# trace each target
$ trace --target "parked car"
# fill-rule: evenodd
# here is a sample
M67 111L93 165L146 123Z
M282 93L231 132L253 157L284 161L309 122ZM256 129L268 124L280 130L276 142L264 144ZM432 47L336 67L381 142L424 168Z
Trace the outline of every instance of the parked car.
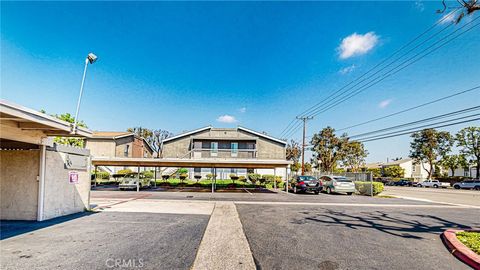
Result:
M295 193L303 192L307 192L310 191L316 193L314 194L318 194L320 193L322 189L322 185L320 181L316 178L312 176L296 176L292 181L290 184L290 190L291 190Z
M413 183L410 181L405 179L401 179L401 180L393 182L393 185L396 186L413 186Z
M465 180L454 184L453 187L456 189L469 189L480 190L480 180L478 179L474 179L472 180Z
M124 176L124 177L120 179L119 188L120 190L135 189L137 188L137 181L138 183L139 188L143 188L150 187L151 183L150 182L150 178L141 173L138 176L138 173L129 173Z
M442 182L441 182L437 180L426 180L419 182L417 185L417 187L423 187L444 188L450 187L450 183Z
M351 195L356 191L354 182L350 180L343 176L322 176L320 179L321 183L322 181L323 188L327 194L336 193L346 193L347 195Z

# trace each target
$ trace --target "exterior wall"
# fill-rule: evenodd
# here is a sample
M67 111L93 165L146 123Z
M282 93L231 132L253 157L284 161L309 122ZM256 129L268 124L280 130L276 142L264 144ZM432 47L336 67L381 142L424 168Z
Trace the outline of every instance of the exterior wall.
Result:
M72 170L66 169L64 161L66 157L65 153L53 151L47 151L46 156L45 194L44 209L44 219L50 219L56 217L84 211L84 209L89 209L89 196L90 190L89 157L84 156L87 167L87 170ZM68 175L69 171L76 171L79 175L79 184L73 184L69 183Z
M166 158L182 158L189 153L190 149L191 138L188 136L186 136L170 142L164 143L163 153L163 157Z
M39 174L40 154L40 150L0 150L0 219L7 220L37 220L38 196L38 183L37 178Z
M104 139L106 140L88 140L87 139L85 148L89 149L92 156L99 157L115 157L116 155L116 145L114 141L112 140Z
M267 140L268 139L258 138L257 143L257 158L260 159L276 159L285 160L286 158L286 150L285 145Z

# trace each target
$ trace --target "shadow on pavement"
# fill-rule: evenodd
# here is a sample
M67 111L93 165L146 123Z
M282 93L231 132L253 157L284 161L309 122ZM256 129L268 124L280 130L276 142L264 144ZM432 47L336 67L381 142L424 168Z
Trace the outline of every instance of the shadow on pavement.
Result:
M40 229L59 224L72 220L86 216L92 215L96 212L81 212L48 220L39 222L40 221L30 221L8 220L0 220L0 240L7 239L16 236L34 231Z
M349 214L344 211L336 211L326 209L326 214L320 214L311 216L311 212L302 212L300 213L308 216L302 219L296 219L291 223L302 224L310 221L322 223L327 226L344 226L354 230L362 228L372 229L398 237L414 239L424 239L424 237L412 233L430 233L439 234L448 228L467 229L472 227L466 225L450 221L436 216L424 214L409 214L404 217L395 217L388 213L382 211L366 212L362 212L358 214ZM423 220L423 223L415 219L417 218Z

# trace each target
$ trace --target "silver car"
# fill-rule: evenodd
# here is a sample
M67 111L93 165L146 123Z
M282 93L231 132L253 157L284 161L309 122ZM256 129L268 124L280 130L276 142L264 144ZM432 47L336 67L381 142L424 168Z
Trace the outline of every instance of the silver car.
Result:
M136 173L130 173L126 175L120 180L119 188L120 190L135 189L137 188L137 183L138 181L138 186L140 189L143 188L150 187L150 178L141 173L139 175Z
M343 176L323 176L319 179L323 184L323 189L327 194L336 193L345 193L348 195L352 195L356 191L354 182L350 180Z
M469 189L480 190L480 180L476 179L472 179L474 180L467 180L460 182L454 184L453 187L456 189Z

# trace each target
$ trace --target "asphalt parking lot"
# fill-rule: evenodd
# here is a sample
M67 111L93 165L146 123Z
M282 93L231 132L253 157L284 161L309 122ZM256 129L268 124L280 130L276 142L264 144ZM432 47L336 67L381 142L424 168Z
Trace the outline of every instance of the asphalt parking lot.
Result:
M267 208L263 206L237 204L237 208L258 269L470 269L450 255L440 239L440 233L447 228L464 228L472 226L480 227L480 210L468 210L434 209L422 210L397 208L337 206L333 207L297 206L271 206Z
M10 237L1 241L1 269L122 269L189 269L193 262L204 231L209 219L209 215L191 215L127 212L102 212L93 214L80 216L69 220L59 219L58 223L54 220L44 222L48 225L38 230L39 222L2 222L2 230L8 230ZM15 235L14 228L18 229L21 234ZM33 229L28 231L29 226Z
M456 204L469 205L480 206L480 191L474 190L459 190L453 189L429 188L407 187L402 187L386 186L384 191L382 194L395 196L413 199L420 199L438 202Z
M480 207L456 205L398 198L374 198L363 196L268 193L151 192L146 190L141 192L91 191L92 205L100 212L83 214L42 222L2 222L1 269L200 269L194 265L209 265L208 269L250 269L247 263L226 267L225 263L235 257L228 253L241 254L240 263L249 262L249 255L258 269L469 269L449 253L438 236L444 229L480 227ZM213 230L211 223L217 205L231 205L229 212L217 211ZM238 225L232 232L237 237L230 240L230 232L218 237L225 230L219 227L225 226L230 229L237 221ZM236 240L241 238L246 239L242 245L237 246ZM123 267L115 267L115 260L119 260ZM210 240L205 239L208 230ZM199 259L199 253L203 253L203 259Z

